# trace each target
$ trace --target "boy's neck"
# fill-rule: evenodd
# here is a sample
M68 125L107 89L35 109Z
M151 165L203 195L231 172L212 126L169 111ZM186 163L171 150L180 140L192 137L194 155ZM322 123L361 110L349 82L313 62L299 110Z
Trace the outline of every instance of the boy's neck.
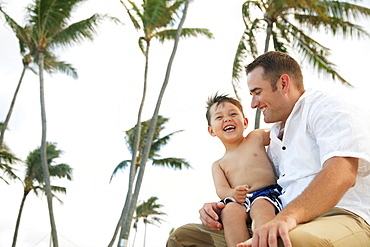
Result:
M226 153L231 151L238 147L239 147L239 145L243 142L244 138L243 136L241 139L240 137L240 139L236 141L228 142L227 141L223 142L224 146L226 151L225 151Z

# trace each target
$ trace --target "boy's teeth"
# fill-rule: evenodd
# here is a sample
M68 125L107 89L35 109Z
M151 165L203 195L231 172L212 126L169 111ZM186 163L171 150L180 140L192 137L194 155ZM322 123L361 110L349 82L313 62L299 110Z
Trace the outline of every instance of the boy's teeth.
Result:
M226 130L235 129L235 127L233 126L228 126L224 128L225 132Z

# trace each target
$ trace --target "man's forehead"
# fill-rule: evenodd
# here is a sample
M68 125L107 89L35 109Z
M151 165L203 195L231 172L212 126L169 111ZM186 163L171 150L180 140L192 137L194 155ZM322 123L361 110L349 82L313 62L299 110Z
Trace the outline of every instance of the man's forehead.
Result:
M255 70L251 71L248 75L247 79L247 83L249 90L251 93L261 89L263 89L267 87L270 87L270 83L265 77L263 73L263 69L256 68Z
M247 76L247 80L248 88L251 90L258 87L262 87L260 86L263 85L264 78L263 73L263 69L262 67L258 67L256 68L250 72L249 72Z

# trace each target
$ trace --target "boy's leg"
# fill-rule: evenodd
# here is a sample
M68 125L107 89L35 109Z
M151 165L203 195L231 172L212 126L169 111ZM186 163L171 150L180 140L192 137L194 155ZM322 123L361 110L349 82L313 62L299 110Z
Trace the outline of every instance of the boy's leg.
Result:
M228 202L225 206L221 214L221 218L224 230L225 239L226 239L227 246L236 246L238 243L243 242L250 238L247 227L247 219L248 215L246 211L246 207L244 205L234 202Z
M289 234L293 247L340 247L344 246L359 247L363 247L370 246L370 226L360 217L343 209L335 208L322 216L310 222L299 225L289 233ZM279 241L279 246L283 246L280 240Z
M255 200L249 212L249 215L252 221L252 228L251 226L252 231L266 223L274 218L276 215L277 208L268 200L263 198L260 198ZM251 246L252 242L251 238L249 240L241 242L238 246Z
M261 226L271 220L275 217L277 212L277 208L269 201L268 200L263 198L260 198L255 200L249 212L252 222L252 230L253 230Z
M227 247L226 242L223 230L219 231L210 230L201 224L188 224L180 227L175 230L170 236L167 242L166 247L192 247L196 246L203 247L212 247L210 246L219 247Z

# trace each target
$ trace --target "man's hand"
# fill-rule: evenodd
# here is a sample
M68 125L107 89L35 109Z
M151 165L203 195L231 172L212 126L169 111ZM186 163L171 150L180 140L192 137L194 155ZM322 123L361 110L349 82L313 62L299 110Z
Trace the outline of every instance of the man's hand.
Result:
M244 203L246 200L246 198L249 187L248 185L239 185L234 188L233 194L233 198L239 203Z
M297 225L297 220L291 217L277 215L274 219L263 225L255 230L253 234L252 245L254 247L278 247L278 237L280 237L283 243L284 247L291 247L292 245L288 234L290 230L294 229ZM243 246L245 245L240 245Z
M222 224L217 220L219 220L222 209L225 207L224 203L220 202L216 203L205 203L203 207L199 210L201 220L203 225L212 230L214 230L218 231L222 229Z

